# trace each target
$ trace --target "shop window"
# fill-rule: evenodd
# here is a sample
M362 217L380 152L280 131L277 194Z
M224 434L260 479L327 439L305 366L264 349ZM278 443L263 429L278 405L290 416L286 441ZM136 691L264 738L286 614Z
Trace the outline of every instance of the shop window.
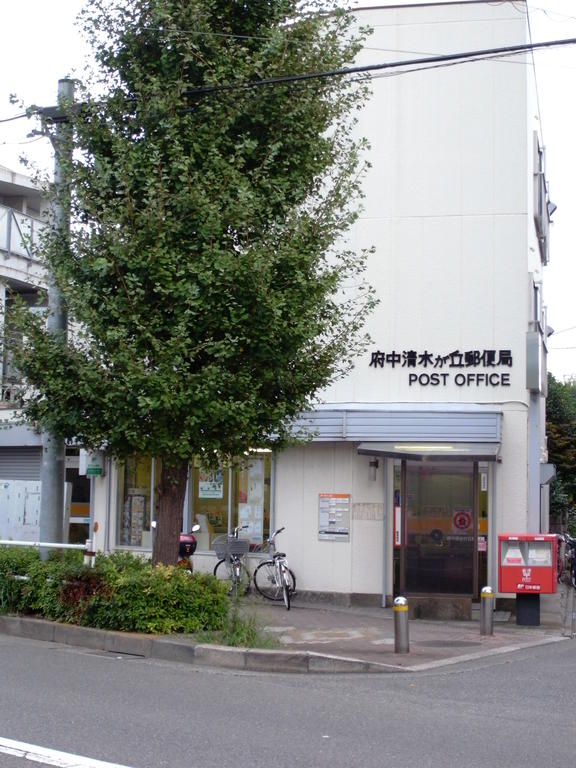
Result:
M240 536L249 539L252 550L260 548L270 532L270 494L271 454L263 454L246 462L230 467L225 467L214 470L203 468L199 460L194 463L191 515L192 520L199 523L201 527L198 538L198 549L211 549L213 539L217 536L230 533L238 526L247 526Z
M235 484L232 511L232 528L237 525L248 526L243 533L249 540L253 548L262 547L265 537L269 536L270 514L270 456L266 458L254 458L249 464L237 468L234 472Z
M151 533L152 507L154 500L155 461L149 457L130 457L119 466L118 479L118 506L120 515L118 541L120 545L151 549L152 544Z
M238 526L248 526L241 533L242 537L249 539L252 551L259 549L270 534L271 478L271 453L262 453L244 462L240 462L231 467L207 468L202 466L200 459L196 459L191 463L187 492L183 512L182 530L189 530L194 523L200 524L200 531L196 534L199 551L209 551L216 536L230 533ZM152 549L151 523L154 518L155 488L159 472L159 462L147 457L130 457L118 466L118 545Z

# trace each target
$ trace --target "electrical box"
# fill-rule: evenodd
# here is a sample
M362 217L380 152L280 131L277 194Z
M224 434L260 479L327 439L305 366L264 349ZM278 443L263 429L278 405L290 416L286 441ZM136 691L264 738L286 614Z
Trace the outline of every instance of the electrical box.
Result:
M557 568L557 538L555 534L500 534L498 538L499 564L499 591L505 593L528 594L551 594L556 592L557 580L556 576Z

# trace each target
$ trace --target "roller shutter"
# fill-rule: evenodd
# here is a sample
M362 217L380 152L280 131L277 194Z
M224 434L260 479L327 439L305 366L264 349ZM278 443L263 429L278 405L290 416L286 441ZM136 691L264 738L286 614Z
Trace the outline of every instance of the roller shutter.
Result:
M37 447L2 447L0 450L0 479L5 480L39 480L40 476L42 455L42 449Z

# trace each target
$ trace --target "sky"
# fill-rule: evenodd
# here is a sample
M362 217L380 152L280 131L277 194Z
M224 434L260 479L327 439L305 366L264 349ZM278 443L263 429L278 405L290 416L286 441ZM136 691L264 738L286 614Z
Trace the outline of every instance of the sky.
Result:
M534 52L534 60L538 90L539 116L546 155L546 169L550 198L557 207L551 231L550 263L545 267L543 294L548 313L548 324L556 331L549 339L548 368L559 381L576 378L576 248L576 44ZM26 105L50 106L56 103L58 79L70 76L81 77L86 51L75 20L85 0L20 0L15 3L4 2L2 9L3 40L0 52L0 165L26 174L26 169L19 162L20 155L25 155L40 168L51 171L53 166L50 144L46 139L27 136L37 124L26 120L3 121L23 113L21 106L10 104L10 95L15 94ZM576 3L572 0L528 0L533 42L576 38Z

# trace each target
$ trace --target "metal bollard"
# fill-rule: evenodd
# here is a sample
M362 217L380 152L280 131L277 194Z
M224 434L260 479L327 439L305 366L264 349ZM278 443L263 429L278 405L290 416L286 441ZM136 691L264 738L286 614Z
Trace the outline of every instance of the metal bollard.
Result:
M493 631L494 615L493 611L494 603L494 594L492 588L488 586L481 589L481 606L480 629L480 635L493 635Z
M408 602L405 597L396 597L393 605L394 617L394 647L395 653L409 653L409 623Z

